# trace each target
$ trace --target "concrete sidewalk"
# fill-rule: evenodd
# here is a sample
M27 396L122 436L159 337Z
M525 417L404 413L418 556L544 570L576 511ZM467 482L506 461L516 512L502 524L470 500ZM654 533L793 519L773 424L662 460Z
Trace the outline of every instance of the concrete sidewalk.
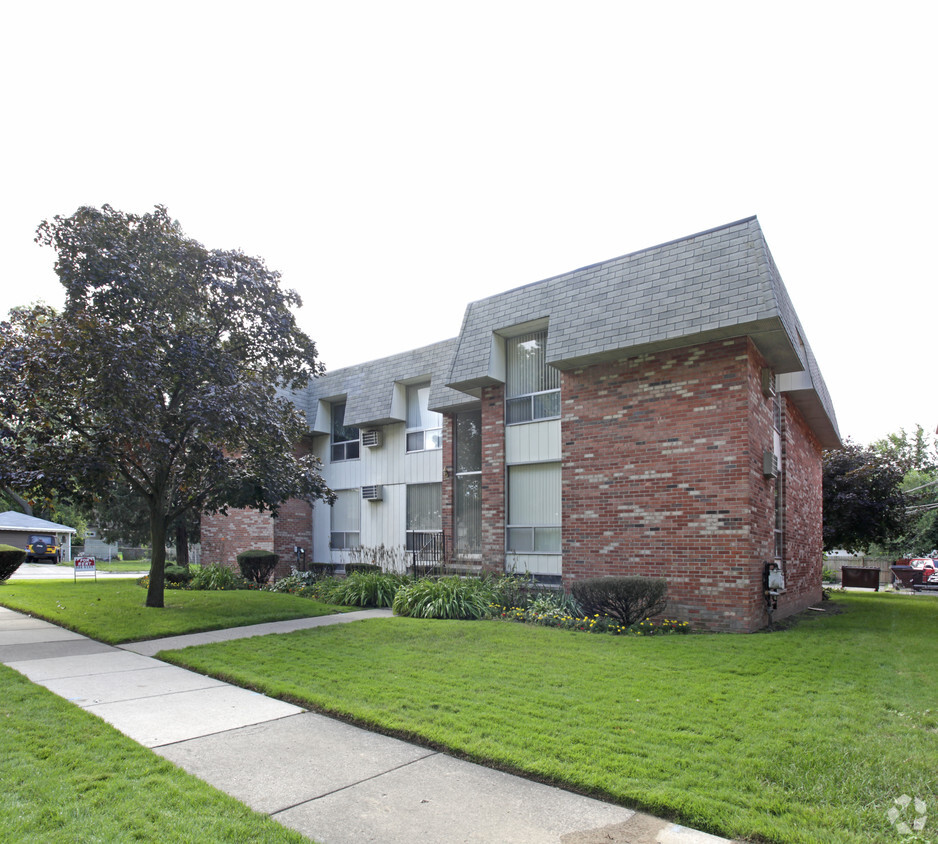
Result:
M0 661L113 725L123 733L232 796L322 844L444 842L506 842L584 844L717 844L726 840L616 806L466 762L432 750L381 735L158 661L145 653L227 639L267 634L385 615L387 611L369 611L261 625L113 647L0 606Z

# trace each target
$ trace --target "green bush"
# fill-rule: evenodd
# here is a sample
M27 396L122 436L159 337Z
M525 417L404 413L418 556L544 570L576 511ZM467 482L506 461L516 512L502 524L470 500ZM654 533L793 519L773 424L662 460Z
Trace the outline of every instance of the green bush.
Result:
M822 582L829 583L836 583L838 578L836 571L826 566L822 567Z
M667 581L662 577L626 576L591 578L574 582L572 589L573 596L586 616L605 615L617 619L625 628L664 611L666 604Z
M398 574L384 573L379 570L375 571L354 572L342 581L338 581L334 588L337 603L349 606L376 607L391 607L398 591L402 584L408 582L407 578Z
M423 579L408 582L401 586L394 599L393 610L396 615L424 618L459 619L477 619L486 616L495 596L492 582L486 579L450 576L437 579Z
M6 581L17 569L24 562L26 555L25 550L8 545L0 545L0 583Z
M382 572L382 568L379 564L365 563L345 563L345 571L347 575L358 573L378 573Z
M189 584L193 577L193 575L188 566L170 565L164 566L164 579L166 583L178 585L184 585Z
M243 579L227 566L214 564L197 569L189 584L190 589L205 591L227 591L243 588L245 584Z
M269 551L254 549L237 554L237 561L243 578L259 585L266 584L279 560L279 555Z

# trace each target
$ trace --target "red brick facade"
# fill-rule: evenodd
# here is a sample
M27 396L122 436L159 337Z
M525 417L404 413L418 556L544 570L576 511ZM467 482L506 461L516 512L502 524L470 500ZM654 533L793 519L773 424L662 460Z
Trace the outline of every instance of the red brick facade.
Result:
M761 390L760 374L764 363L750 341L742 338L618 361L564 373L562 382L563 504L563 572L566 585L580 578L617 574L643 574L667 577L669 584L669 614L709 629L747 631L761 628L767 621L762 588L763 561L774 559L775 479L763 476L763 453L773 447L773 405ZM776 618L803 608L820 597L820 450L796 411L788 412L786 464L792 466L786 525L790 537L785 566L789 592L781 597Z

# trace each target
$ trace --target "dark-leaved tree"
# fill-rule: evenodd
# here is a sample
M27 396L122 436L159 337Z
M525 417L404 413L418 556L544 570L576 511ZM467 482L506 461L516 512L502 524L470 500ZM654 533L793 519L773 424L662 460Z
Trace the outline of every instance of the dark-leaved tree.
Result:
M823 462L823 537L825 550L844 549L851 552L866 551L872 543L884 544L902 533L907 523L906 500L901 488L905 472L901 464L888 455L847 440L841 450L825 452Z
M62 314L46 306L14 309L0 330L0 485L23 491L70 489L86 502L106 496L116 483L126 484L145 505L152 555L147 606L163 607L165 549L168 526L185 513L223 511L230 505L274 511L290 497L332 500L313 456L298 456L307 429L283 391L300 388L321 371L314 343L297 326L290 308L301 304L297 293L280 289L280 277L260 260L235 251L210 250L185 235L161 205L143 215L126 214L104 205L41 223L36 241L57 251L56 271L67 294Z

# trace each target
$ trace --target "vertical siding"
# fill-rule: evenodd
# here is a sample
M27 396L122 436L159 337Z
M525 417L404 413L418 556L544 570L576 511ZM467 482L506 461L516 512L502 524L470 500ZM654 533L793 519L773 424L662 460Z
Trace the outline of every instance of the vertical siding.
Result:
M506 445L506 464L553 461L558 461L562 458L561 441L561 424L559 419L507 426L505 427Z

